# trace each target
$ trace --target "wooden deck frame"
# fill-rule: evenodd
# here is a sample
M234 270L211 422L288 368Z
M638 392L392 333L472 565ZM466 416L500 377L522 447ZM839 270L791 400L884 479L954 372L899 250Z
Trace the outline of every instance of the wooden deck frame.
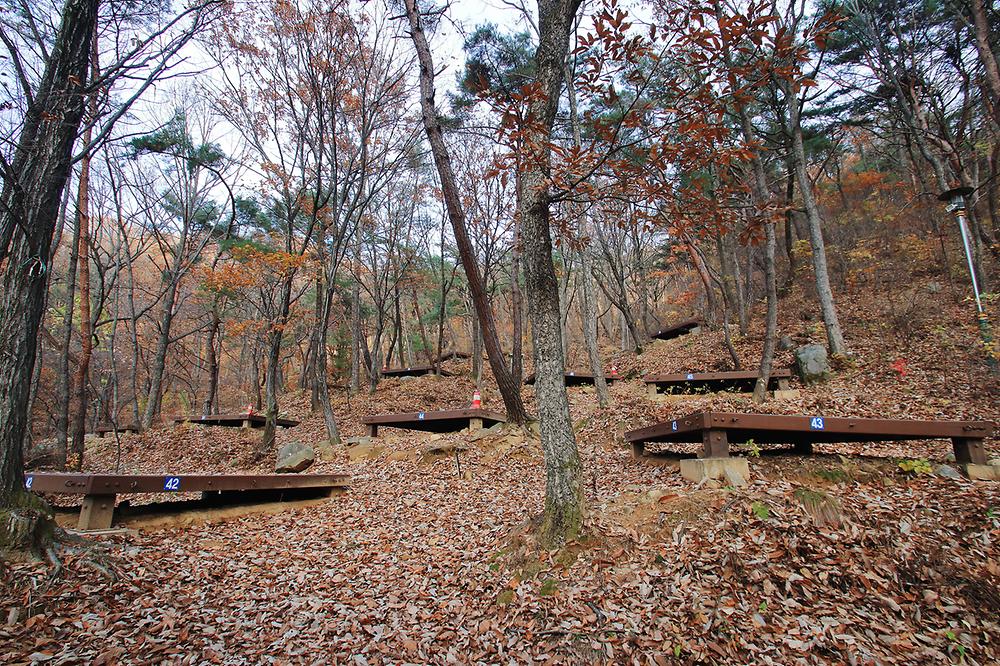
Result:
M752 392L758 376L758 371L724 371L720 372L676 373L650 375L644 378L649 399L655 399L660 393L660 389L683 389L681 390L668 390L664 394L680 395L693 393L692 389L705 388L713 392L735 389L739 392ZM768 390L788 390L792 372L787 369L774 369L769 377Z
M136 434L140 432L139 426L135 424L129 424L127 425L118 425L117 427L110 425L103 425L96 427L94 433L100 438L105 438L107 434L119 433Z
M382 368L379 374L384 377L390 377L421 376L431 374L435 374L435 365L417 365L413 366L392 368ZM456 374L442 368L439 371L439 376L446 377L454 376Z
M564 373L565 386L594 385L594 376L592 372L584 371L571 370ZM534 385L536 378L535 373L529 373L522 382L526 385ZM614 382L622 379L622 377L616 374L614 375L606 374L605 379L607 384L613 384Z
M692 318L671 325L654 332L650 337L654 339L667 340L679 337L688 334L698 334L704 324L701 319Z
M131 475L39 472L24 474L25 488L37 493L84 495L78 525L79 530L107 529L111 527L117 494L200 492L204 495L225 496L231 498L248 493L271 494L279 497L291 491L311 490L328 494L335 490L350 487L349 475L296 475L283 474L261 475L206 475L202 474L156 475Z
M750 414L719 412L700 412L676 420L663 422L626 432L624 437L632 446L634 456L640 458L644 455L645 443L673 442L702 443L702 449L698 457L729 457L729 443L745 443L751 439L758 443L792 444L798 453L810 454L814 443L828 443L882 441L900 441L924 439L951 439L957 463L984 465L987 461L983 440L993 434L994 423L979 421L935 421L826 417L821 416Z
M384 427L435 432L456 432L467 428L471 432L500 423L506 422L506 417L502 414L487 409L466 409L386 414L364 417L361 422L366 426L367 436L377 437L379 428Z
M174 419L174 424L187 423L205 426L236 427L247 428L263 428L266 422L266 415L258 413L239 413L235 414L215 414L203 417L179 417ZM299 425L300 421L284 418L276 418L276 426L284 428L290 428Z

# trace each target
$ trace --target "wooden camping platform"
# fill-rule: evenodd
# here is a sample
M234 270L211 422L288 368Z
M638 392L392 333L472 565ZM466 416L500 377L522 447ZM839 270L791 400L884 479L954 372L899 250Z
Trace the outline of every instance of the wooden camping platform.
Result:
M290 474L252 475L134 475L67 473L25 473L25 488L36 493L84 495L78 525L80 530L107 529L112 525L116 496L122 494L201 492L205 499L236 501L240 499L257 502L322 496L350 486L350 477L346 475L308 475Z
M377 437L379 427L390 427L402 429L436 432L454 432L468 428L471 432L500 423L506 422L506 418L503 414L483 409L466 409L387 414L364 417L361 422L366 426L368 436Z
M724 371L718 372L659 374L644 377L650 399L655 398L659 390L664 389L664 393L677 394L693 393L701 389L711 392L725 391L752 392L756 383L758 375L757 371ZM788 369L774 369L769 377L768 390L787 390L791 374Z
M657 331L649 336L654 339L667 340L691 333L698 333L703 323L700 319L688 319Z
M624 437L632 444L633 454L638 458L644 456L645 443L666 442L702 443L702 450L698 457L728 457L730 443L747 443L750 439L757 443L791 444L799 453L811 453L814 443L897 441L931 439L951 439L957 463L987 464L983 440L993 434L994 424L980 421L934 421L830 417L799 415L744 414L706 411L627 432Z
M458 360L469 359L472 357L471 353L458 350L454 350L443 353L437 360L441 362L452 360Z
M566 386L573 386L590 384L594 384L594 374L588 371L565 371L564 376ZM534 385L536 378L535 373L529 373L522 382L526 385ZM616 374L614 375L607 374L605 377L607 383L610 384L622 378Z
M217 414L200 417L179 417L174 419L175 424L186 423L209 426L256 428L263 428L266 422L266 416L258 413L243 413L241 414ZM276 418L277 427L290 428L299 425L299 421L285 418Z
M108 433L139 433L140 429L138 425L132 424L127 425L117 425L119 426L106 425L98 426L94 432L99 438L105 438Z
M383 368L379 373L384 377L420 376L430 374L435 374L435 365L417 365L403 368ZM442 368L440 371L440 376L455 376L454 373L448 371Z

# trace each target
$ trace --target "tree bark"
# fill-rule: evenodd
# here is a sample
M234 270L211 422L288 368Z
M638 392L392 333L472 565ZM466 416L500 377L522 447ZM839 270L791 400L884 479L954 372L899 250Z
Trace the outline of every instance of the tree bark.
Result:
M785 115L786 129L791 142L791 160L805 211L812 250L812 260L816 287L827 335L828 347L831 354L849 354L840 326L829 277L822 227L818 206L813 195L811 182L807 173L800 114L799 101L793 90L790 82L784 81L782 85L785 98Z
M57 221L61 196L71 170L71 153L84 111L85 82L97 15L97 0L67 0L62 13L62 19L37 89L28 104L23 123L9 168L4 169L0 211L0 353L0 469L0 514L0 543L0 550L36 549L54 528L43 502L24 490L23 446L31 420L24 408L29 398L50 261L50 245Z
M520 181L519 212L523 232L526 300L532 327L533 353L536 379L535 390L539 410L541 442L546 467L546 498L540 533L541 543L547 547L564 544L578 535L582 527L584 504L582 485L582 467L574 435L565 384L558 283L553 263L550 223L550 198L547 179L551 161L550 140L564 78L564 68L569 46L569 35L580 0L538 0L539 42L535 53L536 79L541 94L529 101L526 144L531 152L523 163Z
M58 375L57 400L58 412L56 422L56 447L60 467L65 467L69 450L70 415L72 396L72 377L70 363L75 307L76 279L80 234L79 211L76 213L74 223L74 229L67 272L68 278L65 308L63 316L62 349L60 355Z
M212 319L207 335L207 342L209 385L205 399L202 406L202 416L209 416L217 406L217 400L220 368L219 357L216 349L217 343L221 349L221 337L220 333L221 321L218 309L219 305L217 300L213 302Z
M527 422L527 415L520 393L520 386L516 384L503 356L492 311L489 305L485 288L476 260L476 256L467 232L465 214L435 104L434 75L435 71L429 46L423 29L417 0L405 0L411 35L418 57L420 72L420 100L423 122L441 183L442 193L453 230L456 242L483 333L484 343L492 371L505 404L508 421L520 424Z
M351 315L352 347L349 390L351 395L357 394L360 387L360 359L361 339L360 302L360 287L357 281L352 284L351 305Z
M87 153L81 161L77 202L78 212L78 283L80 295L80 340L81 346L73 382L73 390L76 409L72 413L71 431L72 435L72 467L77 470L82 469L85 447L86 418L88 409L87 383L93 348L93 339L90 284L90 185L91 154ZM89 126L84 133L83 140L86 145L91 141L92 131ZM96 112L96 92L91 95L90 108L92 113ZM96 78L96 66L93 77Z

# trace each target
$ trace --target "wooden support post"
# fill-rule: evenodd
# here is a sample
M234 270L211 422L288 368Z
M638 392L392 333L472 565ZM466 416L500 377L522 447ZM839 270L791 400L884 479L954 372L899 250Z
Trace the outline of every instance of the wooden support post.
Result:
M248 419L242 421L242 423L241 427L244 429L249 429L251 426L251 421Z
M109 529L112 524L116 495L110 495L85 495L82 505L78 523L78 530Z
M366 424L366 436L371 437L377 437L377 431L378 429L376 424Z
M987 465L987 459L983 440L975 438L959 438L957 437L952 439L954 453L956 462L960 464L970 464Z
M653 383L647 383L647 395L650 400L655 400L657 396L657 384Z
M779 378L777 381L778 390L789 390L789 378Z
M469 432L475 432L483 429L483 420L480 418L469 418Z
M729 457L729 446L727 434L725 430L713 430L709 429L702 432L703 444L702 458L710 458Z
M795 443L794 448L795 453L803 455L811 455L813 452L813 443L807 440L803 440Z
M640 459L644 457L644 442L631 442L633 457L637 459Z

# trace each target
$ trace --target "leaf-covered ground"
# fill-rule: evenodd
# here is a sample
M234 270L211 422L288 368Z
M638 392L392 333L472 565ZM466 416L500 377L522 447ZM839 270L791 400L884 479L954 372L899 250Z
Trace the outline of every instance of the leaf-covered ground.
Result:
M537 442L509 429L471 443L465 434L445 435L432 443L465 443L460 476L454 456L420 456L432 436L385 432L380 448L354 463L343 453L309 471L348 471L355 478L351 490L327 501L276 513L252 513L181 527L151 527L98 537L108 555L66 553L58 576L46 564L3 564L0 603L0 660L4 663L414 663L861 664L1000 663L1000 484L902 473L897 459L923 457L942 463L951 447L945 442L817 447L816 456L765 455L751 458L752 483L740 488L691 484L680 477L674 459L658 465L633 462L620 437L625 429L708 406L829 415L1000 419L997 381L982 362L964 306L936 300L922 319L912 314L898 331L878 329L887 318L879 303L842 305L856 359L822 386L803 388L801 398L755 406L740 395L702 396L683 403L650 403L638 378L613 386L613 406L600 411L588 389L573 389L571 399L586 472L587 537L559 552L539 552L530 541L530 520L540 512L545 488ZM136 436L90 442L89 469L112 470L120 454L122 472L269 470L274 460L253 460L254 433L181 427ZM374 398L336 399L345 435L361 434L360 416L374 412L461 406L469 400L472 384L467 378L385 381ZM624 373L725 368L727 360L718 332L653 345L638 358L608 350ZM820 335L791 299L785 307L785 331L801 343ZM310 415L299 428L280 433L282 440L321 441L323 419ZM760 330L734 341L748 368L756 362ZM309 416L302 398L288 397L285 404L293 416ZM496 392L486 388L486 406L500 405Z

